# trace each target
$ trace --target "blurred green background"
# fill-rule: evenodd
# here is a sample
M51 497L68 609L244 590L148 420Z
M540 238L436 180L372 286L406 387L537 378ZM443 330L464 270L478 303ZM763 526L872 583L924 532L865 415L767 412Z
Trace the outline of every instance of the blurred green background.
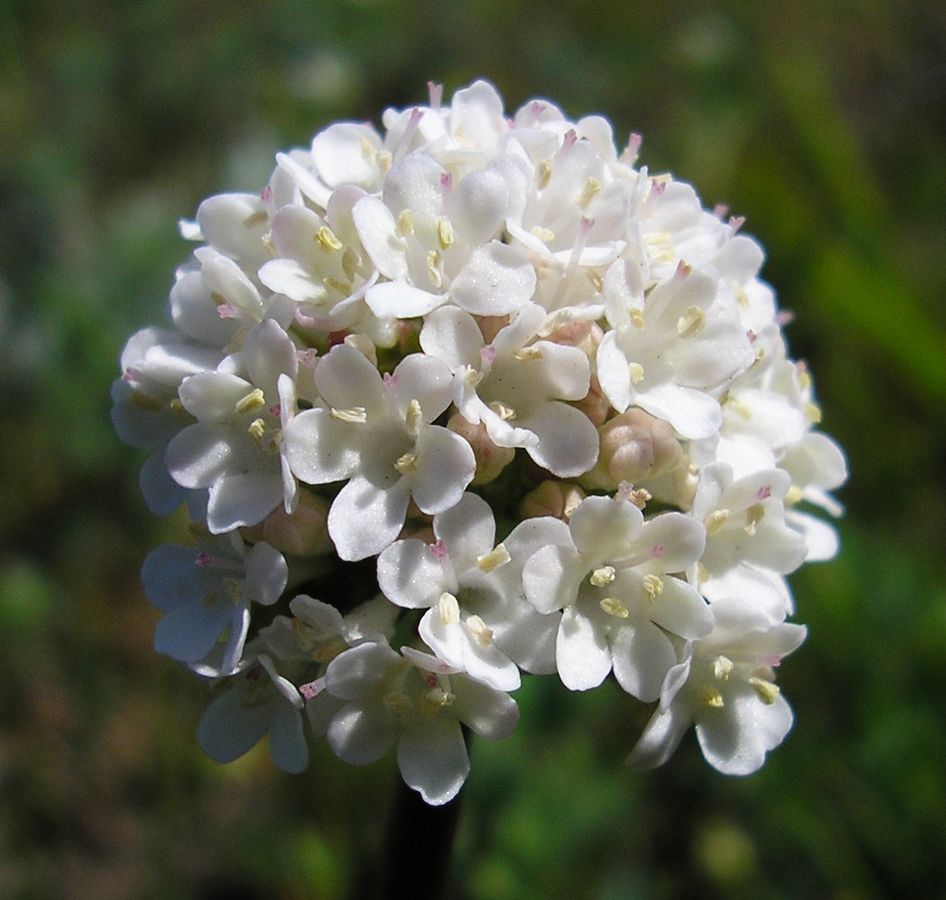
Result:
M936 0L695 4L589 0L535 6L522 0L452 2L148 0L0 0L0 383L2 495L0 512L0 896L15 898L332 898L346 895L381 843L394 776L392 761L352 770L318 747L306 776L282 776L261 750L226 768L204 759L193 736L206 695L201 685L150 647L155 616L137 584L140 562L151 547L180 533L182 521L154 521L137 495L138 454L120 445L110 427L108 390L124 340L138 326L163 322L174 267L189 251L174 226L212 192L258 189L269 175L275 150L301 144L335 118L378 120L382 107L424 101L430 77L451 91L480 75L495 81L512 110L531 96L548 96L574 118L594 110L612 118L620 141L632 128L645 136L641 162L694 183L708 206L727 202L768 249L765 275L797 318L788 331L794 356L811 362L828 431L848 450L852 471L839 560L807 568L792 580L810 639L782 670L781 682L796 711L796 728L759 775L736 781L706 767L691 737L664 770L641 775L622 764L647 714L614 688L573 696L549 679L531 680L519 694L522 725L504 744L475 743L457 846L453 896L477 898L946 897L946 579L944 575L946 384L946 12Z

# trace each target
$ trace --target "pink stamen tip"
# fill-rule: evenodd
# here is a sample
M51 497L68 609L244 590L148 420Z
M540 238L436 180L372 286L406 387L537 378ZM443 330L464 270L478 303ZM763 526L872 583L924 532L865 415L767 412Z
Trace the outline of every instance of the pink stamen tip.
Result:
M794 312L787 310L780 310L776 315L776 324L780 327L786 326L793 321L795 316Z
M480 355L483 362L488 363L494 362L497 354L496 348L491 344L483 347L480 351Z
M260 195L260 199L264 202L271 202L273 194L272 189L268 184L261 190Z
M308 348L304 350L296 350L297 363L300 365L308 368L313 367L318 356L317 351L313 348Z
M757 491L755 496L757 501L762 501L768 499L772 493L772 486L767 484L760 487Z
M563 143L563 149L569 149L578 141L578 135L574 129L570 129L564 136Z
M681 260L678 264L675 274L675 278L681 280L686 278L692 272L692 266Z
M618 489L614 498L615 500L624 502L629 500L633 491L633 485L627 481L621 481L618 485Z
M222 319L230 319L235 318L240 314L236 307L228 303L223 303L216 307L218 316Z
M754 343L757 339L758 336L754 330L748 329L746 333L747 338L750 343Z
M781 662L781 658L777 656L771 656L765 659L765 661L768 666L773 668L777 668Z
M631 132L629 136L627 147L628 151L636 155L639 151L642 145L643 138L641 134L636 132Z
M662 181L658 181L654 180L652 183L652 192L655 196L659 197L663 195L666 189L666 182Z
M396 387L398 381L397 376L392 373L387 373L387 372L383 374L383 382L385 387L389 389Z
M424 111L418 107L414 107L411 111L409 121L412 126L416 126L420 122L424 115Z
M591 218L583 216L580 221L580 231L582 236L586 236L591 230L595 224L595 220Z
M667 549L665 545L656 545L650 549L650 554L651 558L657 558L661 557L666 554Z
M439 111L442 99L443 91L443 85L429 80L428 86L430 101L430 105L432 109Z
M447 549L443 539L439 539L429 545L430 551L433 556L439 560L444 560L447 556Z
M305 700L312 700L320 691L320 687L317 680L299 686L298 690Z
M348 330L337 330L329 333L327 340L328 347L330 348L344 343L345 339L350 333Z
M280 418L281 414L281 404L275 404L270 406L268 410L269 414L275 418Z
M721 220L728 214L729 210L729 206L725 204L717 204L713 210L713 215L717 218Z
M121 381L126 382L141 380L141 375L140 371L132 367L128 367L121 376Z
M433 688L437 687L437 680L436 676L432 673L426 673L423 678L428 687Z
M441 177L440 181L442 190L447 193L451 192L453 185L453 178L452 173L444 173Z
M739 231L739 230L745 222L745 216L733 216L729 218L729 223L733 233L734 234Z
M199 567L205 567L210 565L213 561L213 559L211 555L205 552L200 552L195 559L195 565Z

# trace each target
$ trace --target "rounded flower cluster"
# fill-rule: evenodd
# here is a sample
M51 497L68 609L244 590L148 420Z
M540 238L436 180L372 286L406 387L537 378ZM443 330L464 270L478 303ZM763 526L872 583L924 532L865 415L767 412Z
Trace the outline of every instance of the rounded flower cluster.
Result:
M841 510L827 492L846 480L845 458L822 432L807 370L787 354L773 292L758 276L764 252L724 210L706 211L691 185L637 166L639 135L618 152L608 121L595 115L572 122L547 100L531 100L508 119L495 88L480 80L442 102L440 86L431 85L429 105L384 112L382 130L342 121L316 134L310 148L277 154L273 176L260 193L211 196L180 229L200 246L178 271L170 296L172 328L146 328L128 340L113 393L115 426L124 440L150 453L139 482L150 509L163 515L187 504L194 542L155 549L143 565L144 590L161 612L155 647L215 683L216 694L198 727L200 744L215 760L232 761L267 735L273 762L291 773L307 767L310 741L323 736L339 758L362 765L395 748L402 778L432 805L457 794L470 768L462 726L489 738L503 738L516 726L521 673L554 674L571 690L589 690L612 675L623 690L656 708L629 759L641 767L664 763L692 724L707 762L726 774L754 772L791 727L792 713L775 682L775 667L804 640L805 627L785 622L793 607L786 574L837 552L836 531L806 509Z

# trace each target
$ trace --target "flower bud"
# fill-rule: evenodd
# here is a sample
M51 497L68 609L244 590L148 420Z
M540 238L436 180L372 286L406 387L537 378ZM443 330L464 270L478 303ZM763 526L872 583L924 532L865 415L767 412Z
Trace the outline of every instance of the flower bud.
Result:
M609 421L599 429L600 441L599 461L594 473L595 479L613 487L622 481L637 483L678 468L684 462L684 454L671 426L638 408L633 408Z
M247 539L255 542L264 541L282 553L298 556L322 555L333 552L334 546L327 532L327 518L330 501L307 490L301 490L298 495L298 503L293 513L287 513L281 504L257 525L242 530Z
M592 376L588 393L580 400L574 403L575 407L581 410L591 421L597 427L604 423L611 408L610 402L603 392L597 378Z
M600 326L594 322L583 320L566 320L556 325L553 331L549 334L548 339L560 344L576 347L584 352L590 359L594 359L604 333Z
M576 485L570 483L551 480L546 480L526 496L520 504L520 514L525 518L530 518L548 516L567 521L574 510L586 496L584 491Z
M472 424L457 412L448 420L447 428L462 437L468 442L473 451L476 462L476 472L472 482L473 485L481 485L494 480L513 459L515 454L514 448L500 447L493 443L482 423Z

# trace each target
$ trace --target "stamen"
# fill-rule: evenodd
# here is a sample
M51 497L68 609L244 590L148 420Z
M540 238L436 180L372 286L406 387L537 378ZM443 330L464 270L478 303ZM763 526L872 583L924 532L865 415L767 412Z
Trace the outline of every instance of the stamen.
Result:
M816 404L812 402L807 402L804 406L804 413L811 423L816 424L820 423L822 418L822 413L820 407Z
M505 421L514 420L517 418L517 414L515 410L501 401L492 401L489 405L491 409L499 415L501 419Z
M537 347L531 346L529 347L525 347L519 350L514 354L514 358L519 361L529 361L541 359L543 355L541 349Z
M762 702L767 705L772 705L780 694L780 688L772 682L765 679L753 676L749 678L748 682L752 687Z
M471 615L466 620L465 625L479 645L483 647L489 647L493 642L493 631L487 627L479 615Z
M452 225L448 219L444 218L439 218L437 224L438 241L442 250L447 250L453 244L455 237Z
M613 597L605 597L600 602L600 608L606 613L617 618L624 619L629 618L629 611L626 605L618 599Z
M628 366L631 381L633 384L637 384L643 381L645 376L643 365L632 361Z
M765 514L765 508L760 504L753 504L746 512L746 524L744 528L745 533L750 536L754 535L756 531L756 527L763 518Z
M658 597L662 594L664 587L664 582L658 575L652 574L644 575L643 583L644 589L649 601L653 602Z
M705 315L702 309L695 305L690 305L677 322L677 332L681 338L686 339L693 337L701 331L705 324Z
M537 186L539 190L543 190L548 184L550 180L552 172L552 163L548 160L542 160L537 167Z
M408 432L415 436L423 420L423 411L421 405L417 399L412 399L409 403L405 415L405 425Z
M710 687L705 687L699 691L698 695L700 700L707 706L714 708L723 708L725 704L721 694L717 689Z
M494 549L485 554L478 556L477 561L478 568L486 574L507 564L511 561L511 557L503 543L498 543Z
M555 232L546 227L537 225L532 227L530 231L532 234L544 242L549 243L555 239Z
M414 233L413 212L409 209L404 209L399 215L397 220L396 229L397 233L402 237L408 237Z
M354 407L345 409L333 408L330 409L330 415L337 420L354 424L366 424L367 418L365 407Z
M640 330L644 330L646 323L645 318L641 309L636 307L629 309L629 314L632 326Z
M615 567L608 565L598 568L593 571L589 579L590 583L596 587L601 587L614 582L616 576Z
M734 664L731 659L723 655L719 655L713 662L713 670L714 676L717 680L724 681L728 679L734 668Z
M329 226L321 226L316 233L315 240L322 250L329 251L336 251L341 250L343 246Z
M442 253L438 250L432 250L427 252L426 263L428 274L433 285L438 289L443 286L443 262Z
M803 490L797 485L792 484L785 495L784 502L786 506L792 506L803 500Z
M266 433L266 422L261 418L257 418L251 422L247 429L249 434L257 443L261 443Z
M411 452L407 452L398 458L394 464L394 468L402 475L407 475L416 472L417 455Z
M724 527L730 516L730 510L723 508L711 512L706 518L705 523L706 531L709 536L713 536L719 533Z
M443 592L438 601L438 612L443 625L451 625L459 623L460 619L458 602L456 597L452 594L448 592Z
M263 391L257 387L235 403L235 413L241 414L255 410L266 405Z
M578 199L579 206L584 209L598 193L602 190L602 186L601 182L591 176L586 183Z

